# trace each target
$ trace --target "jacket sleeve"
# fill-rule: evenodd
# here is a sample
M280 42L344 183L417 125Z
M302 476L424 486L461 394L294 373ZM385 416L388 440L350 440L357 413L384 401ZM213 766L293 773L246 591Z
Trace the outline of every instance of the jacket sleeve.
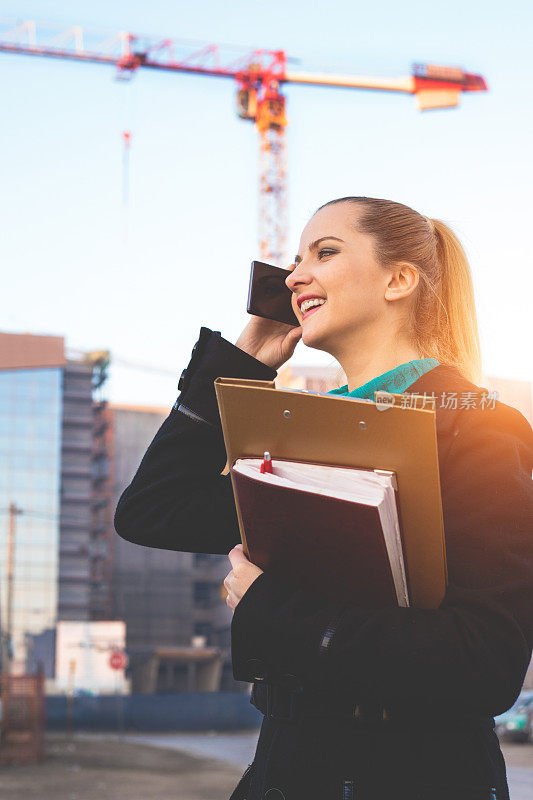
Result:
M287 673L299 678L305 688L318 691L332 685L387 703L430 701L461 704L496 716L512 705L519 693L531 658L533 642L533 432L522 414L507 406L490 421L466 408L448 456L446 473L441 477L449 582L442 604L435 610L396 607L376 610L334 604L298 590L264 572L252 584L235 609L232 624L232 646L234 678L251 681L258 663L271 679Z
M114 515L115 530L122 538L141 545L177 551L225 554L240 541L240 536L230 475L220 475L226 463L226 454L213 380L220 376L273 380L277 372L222 338L218 332L202 327L189 364L184 374L181 394L149 446L132 480L120 497Z

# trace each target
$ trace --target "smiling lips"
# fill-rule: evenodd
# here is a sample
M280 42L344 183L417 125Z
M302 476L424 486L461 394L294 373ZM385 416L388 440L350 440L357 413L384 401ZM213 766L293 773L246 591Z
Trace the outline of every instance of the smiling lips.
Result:
M321 305L315 306L311 308L306 312L303 314L302 321L308 316L314 312L315 312L321 308L323 304Z
M308 298L304 299L303 301L299 302L300 308L303 312L302 321L309 314L321 307L325 302L325 298L313 297Z

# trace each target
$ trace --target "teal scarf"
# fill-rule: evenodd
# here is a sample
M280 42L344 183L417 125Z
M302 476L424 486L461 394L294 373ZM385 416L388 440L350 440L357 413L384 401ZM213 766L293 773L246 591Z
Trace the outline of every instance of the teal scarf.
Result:
M424 358L409 361L371 380L348 393L348 384L336 389L331 390L326 394L335 394L350 397L374 400L374 391L381 390L400 394L425 373L439 365L438 361L434 358Z

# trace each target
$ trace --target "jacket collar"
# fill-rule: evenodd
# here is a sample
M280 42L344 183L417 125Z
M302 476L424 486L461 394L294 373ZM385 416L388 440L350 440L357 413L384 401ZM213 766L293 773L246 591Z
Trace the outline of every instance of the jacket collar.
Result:
M435 398L436 424L437 435L450 434L458 412L465 407L462 401L462 392L475 392L475 399L477 404L482 392L487 392L488 390L471 382L461 373L456 366L440 364L421 376L406 389L407 393L425 394L431 396L434 392ZM450 401L450 394L455 392L456 403Z
M438 391L447 391L451 392L456 391L488 391L485 387L478 386L470 381L453 365L439 364L439 365L420 376L416 381L412 383L407 391L425 392Z

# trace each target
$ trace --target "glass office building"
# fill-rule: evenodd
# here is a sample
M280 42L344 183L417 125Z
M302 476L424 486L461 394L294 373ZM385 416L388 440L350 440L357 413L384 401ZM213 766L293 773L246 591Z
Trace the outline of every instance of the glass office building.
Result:
M88 620L109 619L109 551L107 544L112 531L112 516L108 498L106 426L106 401L101 397L108 359L106 352L66 355L63 337L0 333L0 624L3 636L2 658L11 653L11 672L19 674L42 667L47 678L54 678L55 628L58 620Z
M38 633L55 626L57 613L62 415L62 369L58 368L0 370L0 504L2 519L0 539L2 554L7 554L9 524L14 525L13 588L12 597L12 647L14 671L23 672L25 663L25 635ZM7 557L2 557L0 564L0 594L4 634L7 621ZM15 505L14 513L9 511L11 503Z

